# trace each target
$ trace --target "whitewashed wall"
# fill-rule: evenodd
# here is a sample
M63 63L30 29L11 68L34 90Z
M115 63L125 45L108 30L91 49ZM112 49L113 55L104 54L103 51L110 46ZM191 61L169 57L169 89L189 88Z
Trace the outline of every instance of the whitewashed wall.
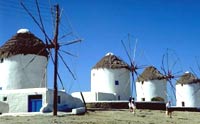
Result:
M187 107L200 107L200 83L195 83L191 84L186 84L182 85L180 84L176 85L176 100L177 98L176 106L178 107L182 107L182 102L184 102L186 108Z
M120 96L120 100L127 100L130 96L131 95L130 88L130 74L129 70L123 68L119 69L112 69L101 68L97 69L92 69L91 72L91 92L97 92L110 93L114 93ZM115 81L117 80L119 81L119 85L115 85Z
M14 90L4 90L0 91L0 101L3 100L3 97L7 97L7 101L3 101L9 105L9 113L18 112L28 112L28 96L31 95L42 95L42 104L44 105L46 101L46 90L48 89L44 88L36 88L32 89L28 89Z
M8 113L9 111L9 107L7 103L3 102L0 101L0 114L4 113Z
M142 101L142 98L145 98L145 101L152 101L150 100L154 97L162 97L165 101L166 102L167 100L166 89L167 91L166 86L166 81L164 80L153 80L149 81L144 81L143 85L142 82L136 82L137 97L137 101Z
M14 89L35 88L39 88L46 87L46 74L47 58L43 56L37 56L32 54L24 55L23 54L19 54L8 58L5 58L1 64L0 62L0 87L1 85L3 90Z
M58 96L62 97L61 98L61 101L60 105L68 104L67 105L69 106L67 107L74 108L83 107L84 105L82 101L81 100L81 99L73 97L65 92L63 91L58 91ZM53 104L53 90L49 89L48 90L47 92L46 103L51 104Z
M106 93L97 92L96 94L97 98L97 101L114 101L118 100L118 96L117 98L118 94Z
M110 93L95 92L82 92L84 99L86 103L101 101L113 101L117 100L117 98L116 94ZM78 98L82 100L82 98L80 92L75 92L71 94L72 96Z
M45 88L34 88L30 89L26 89L8 90L1 90L0 93L0 101L4 100L3 99L3 97L7 97L7 101L2 101L9 105L9 113L18 112L28 112L28 96L31 95L42 95L42 106L46 106L48 104L53 105L53 90L52 90ZM72 96L62 91L58 91L58 96L62 97L61 98L61 102L60 105L68 104L68 107L74 108L83 107L84 105L82 101L80 99L72 97Z
M97 97L95 92L82 92L82 93L84 97L84 99L86 103L89 102L95 102L97 98ZM82 98L80 92L75 92L71 94L72 96L78 98L82 100Z

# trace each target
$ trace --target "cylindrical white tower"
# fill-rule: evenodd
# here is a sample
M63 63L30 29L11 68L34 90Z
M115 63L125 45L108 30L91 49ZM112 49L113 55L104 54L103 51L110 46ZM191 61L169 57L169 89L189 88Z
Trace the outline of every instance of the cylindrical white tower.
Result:
M46 87L46 72L48 56L48 52L46 50L45 44L38 38L31 33L26 29L20 29L17 33L2 46L0 48L0 83L2 87L3 90L18 89L31 88L35 88Z
M176 106L181 107L200 107L200 80L195 77L192 73L186 72L185 74L181 76L179 80L177 81L176 88L176 100L177 98Z
M92 92L96 92L113 93L117 95L118 100L128 100L131 94L130 91L130 76L129 65L111 53L108 53L92 68L91 73L91 90Z
M161 101L165 102L167 101L167 97L166 93L167 93L166 83L167 83L165 79L163 79L163 75L154 67L152 66L148 66L144 71L137 79L136 83L137 97L137 101L149 101L147 102L154 101Z

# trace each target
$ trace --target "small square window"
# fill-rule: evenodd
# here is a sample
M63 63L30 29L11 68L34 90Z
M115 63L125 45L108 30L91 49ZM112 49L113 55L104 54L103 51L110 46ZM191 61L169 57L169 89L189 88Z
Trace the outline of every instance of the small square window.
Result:
M120 100L120 94L118 97L118 100Z
M144 81L141 82L143 86L144 82Z
M61 98L62 97L58 96L57 101L58 104L62 103L61 102Z
M142 98L142 101L145 101L145 98Z
M186 106L185 105L185 102L183 100L182 102L182 107Z
M3 101L7 101L7 97L3 97Z
M117 80L115 80L115 85L119 85L119 81Z
M3 63L4 59L2 57L0 60L0 63Z

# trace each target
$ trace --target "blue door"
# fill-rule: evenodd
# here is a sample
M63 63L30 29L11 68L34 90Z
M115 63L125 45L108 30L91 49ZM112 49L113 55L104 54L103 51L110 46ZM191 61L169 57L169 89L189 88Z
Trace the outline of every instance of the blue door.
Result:
M41 107L42 107L42 95L30 95L28 98L28 112L39 112Z

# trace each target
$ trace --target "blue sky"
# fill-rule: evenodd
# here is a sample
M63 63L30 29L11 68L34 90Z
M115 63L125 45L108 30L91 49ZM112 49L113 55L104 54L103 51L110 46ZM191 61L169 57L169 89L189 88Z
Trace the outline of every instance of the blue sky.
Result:
M64 34L67 32L73 31L74 35L69 37L74 38L79 37L84 39L82 43L66 47L65 51L69 51L78 55L77 58L66 56L64 57L73 71L77 76L77 80L75 81L70 77L68 73L61 70L61 75L64 75L64 83L68 92L79 91L90 91L90 69L108 52L112 52L128 63L128 59L121 43L122 39L128 46L127 38L127 34L131 33L131 47L134 48L135 41L136 37L138 41L135 60L138 65L142 64L145 65L154 65L160 70L162 60L162 56L166 51L167 48L174 50L180 59L179 69L181 65L183 71L188 71L191 66L198 75L200 72L197 68L195 57L199 57L200 25L200 2L197 0L83 0L50 0L52 4L58 2L63 11L60 34ZM44 40L44 37L38 27L22 8L17 0L0 1L0 45L1 45L16 33L19 28L27 28L34 34ZM49 10L49 0L45 1L40 1L42 17L43 17L46 30L50 37L53 37L52 28L52 22ZM37 16L36 6L33 0L28 0L23 3L30 9L34 16ZM52 76L52 65L49 68L49 78ZM49 79L49 85L52 88L52 79ZM65 42L71 38L61 39ZM63 69L63 64L58 65ZM173 57L169 59L173 62ZM70 25L73 28L69 28Z

